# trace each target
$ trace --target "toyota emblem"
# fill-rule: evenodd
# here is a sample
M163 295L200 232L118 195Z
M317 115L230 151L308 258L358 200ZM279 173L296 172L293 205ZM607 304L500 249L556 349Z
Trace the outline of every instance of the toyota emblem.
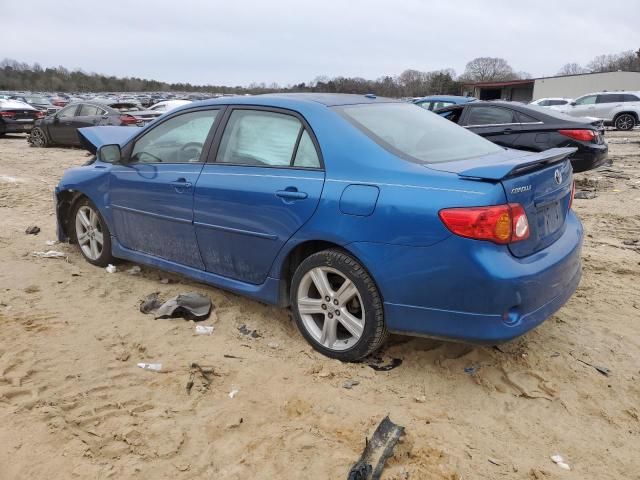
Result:
M554 173L554 175L555 181L558 185L562 183L562 174L560 170L558 169L556 169Z

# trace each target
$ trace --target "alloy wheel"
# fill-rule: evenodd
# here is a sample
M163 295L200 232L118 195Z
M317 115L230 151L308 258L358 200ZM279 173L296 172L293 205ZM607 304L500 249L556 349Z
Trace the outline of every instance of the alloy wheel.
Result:
M37 147L44 147L46 144L46 138L44 137L44 133L38 128L34 128L32 132L31 133L31 144Z
M635 118L631 115L627 114L623 114L616 119L615 125L618 130L625 130L625 131L633 129L635 125Z
M304 327L315 340L326 348L337 351L345 350L351 348L359 341L364 331L365 319L364 305L359 291L355 284L343 274L337 270L329 267L315 267L307 272L301 279L297 293L297 306Z
M87 258L94 261L98 259L102 253L104 245L104 239L102 227L97 212L89 206L85 205L78 209L75 220L76 233L78 243L84 254Z

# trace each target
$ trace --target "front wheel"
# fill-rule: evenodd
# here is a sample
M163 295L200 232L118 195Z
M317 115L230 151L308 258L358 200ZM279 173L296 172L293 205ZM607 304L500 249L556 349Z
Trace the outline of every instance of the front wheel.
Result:
M86 198L82 198L76 205L73 211L72 224L74 227L74 236L82 254L88 262L94 265L104 267L111 263L115 260L111 253L111 248L110 233L105 221L93 203Z
M358 261L347 253L333 249L316 253L305 259L298 267L293 277L291 289L291 303L295 319L301 333L314 349L329 357L345 361L357 361L377 350L387 337L382 301L376 285L370 275Z
M42 129L38 127L34 127L31 132L28 140L31 146L36 147L45 148L43 147L48 147L50 143L46 136L46 135Z
M625 113L618 116L615 120L614 125L617 130L627 131L632 130L635 126L636 120L634 116L630 114Z

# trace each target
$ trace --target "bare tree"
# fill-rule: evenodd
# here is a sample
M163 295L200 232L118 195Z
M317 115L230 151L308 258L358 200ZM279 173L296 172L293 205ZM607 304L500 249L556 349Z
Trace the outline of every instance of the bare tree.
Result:
M461 79L472 82L501 81L517 79L517 75L505 59L492 57L480 57L474 59L467 64Z
M558 75L574 75L588 72L587 70L577 63L573 62L574 63L567 63L558 71Z

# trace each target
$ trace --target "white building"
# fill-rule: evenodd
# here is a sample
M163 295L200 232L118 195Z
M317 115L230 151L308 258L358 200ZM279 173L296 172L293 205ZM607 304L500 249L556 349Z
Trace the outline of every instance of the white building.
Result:
M584 94L601 91L640 91L640 72L615 71L615 72L592 73L509 81L497 82L482 82L463 85L463 94L473 96L482 100L492 100L497 99L526 102L549 97L563 97L576 98Z

